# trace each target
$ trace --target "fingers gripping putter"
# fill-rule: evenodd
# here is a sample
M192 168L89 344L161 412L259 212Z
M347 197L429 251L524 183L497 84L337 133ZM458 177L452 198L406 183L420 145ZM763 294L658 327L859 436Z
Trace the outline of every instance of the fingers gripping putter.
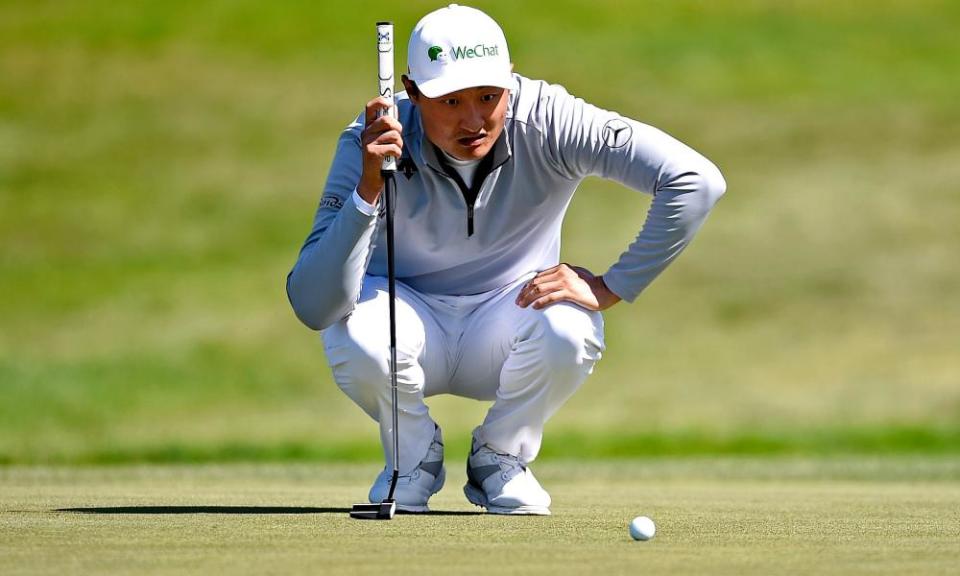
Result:
M390 376L392 417L393 467L389 492L387 498L380 503L355 504L350 512L351 517L361 519L393 519L396 509L394 495L399 476L398 396L397 387L396 360L395 272L394 253L394 205L396 158L388 156L383 159L381 170L384 182L384 194L386 226L389 304L390 354ZM380 111L379 115L388 114L395 117L394 97L393 24L389 22L377 22L377 32L379 95L388 100L390 107Z

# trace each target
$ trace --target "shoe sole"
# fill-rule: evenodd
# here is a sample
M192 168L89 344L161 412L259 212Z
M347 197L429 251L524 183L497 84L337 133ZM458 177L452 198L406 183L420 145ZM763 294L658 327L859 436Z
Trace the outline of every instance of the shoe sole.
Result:
M486 509L488 513L504 515L527 515L550 516L551 513L548 507L540 506L527 505L516 507L505 507L490 505L484 491L469 483L464 486L464 493L468 500L475 505Z

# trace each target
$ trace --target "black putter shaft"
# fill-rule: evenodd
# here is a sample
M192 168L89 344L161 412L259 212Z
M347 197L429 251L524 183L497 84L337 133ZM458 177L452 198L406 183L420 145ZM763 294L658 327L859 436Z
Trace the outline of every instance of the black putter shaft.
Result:
M381 503L355 504L350 513L351 518L380 520L393 518L396 510L394 495L399 476L398 396L396 374L396 328L395 303L394 233L394 223L395 189L394 170L383 170L385 214L386 223L388 275L390 347L391 408L392 412L393 467L390 487L388 495Z
M387 235L387 250L389 306L390 344L390 365L393 451L393 470L390 489L388 494L387 501L393 502L399 475L399 444L398 421L398 398L396 360L396 322L395 307L396 299L394 245L394 217L395 191L394 170L383 170L384 186Z

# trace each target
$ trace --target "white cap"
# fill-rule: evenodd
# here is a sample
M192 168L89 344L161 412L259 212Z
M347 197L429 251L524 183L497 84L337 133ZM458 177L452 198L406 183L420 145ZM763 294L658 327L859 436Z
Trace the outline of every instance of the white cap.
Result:
M408 60L409 76L425 96L433 98L466 88L484 86L492 86L510 89L513 85L511 65L506 39L500 26L490 17L477 9L452 4L428 14L419 21L411 35L408 48Z

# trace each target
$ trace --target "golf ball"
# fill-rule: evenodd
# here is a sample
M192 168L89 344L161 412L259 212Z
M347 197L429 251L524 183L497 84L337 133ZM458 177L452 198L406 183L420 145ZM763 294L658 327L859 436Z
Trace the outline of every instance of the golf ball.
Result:
M631 537L635 540L646 541L654 537L656 531L656 527L654 523L649 517L643 516L635 517L630 523L629 530Z

